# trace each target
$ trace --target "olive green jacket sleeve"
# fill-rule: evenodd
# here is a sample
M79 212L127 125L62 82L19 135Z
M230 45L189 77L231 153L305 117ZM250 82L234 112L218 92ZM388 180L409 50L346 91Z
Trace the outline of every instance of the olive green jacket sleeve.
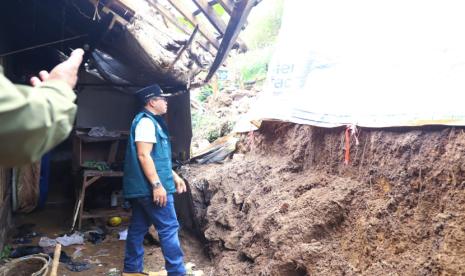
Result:
M24 85L16 85L10 82L3 74L3 70L0 66L0 166L7 167L11 167L29 163L40 159L43 154L68 137L73 125L77 108L74 102L76 97L72 89L65 82L57 81L46 81L39 87L32 87Z

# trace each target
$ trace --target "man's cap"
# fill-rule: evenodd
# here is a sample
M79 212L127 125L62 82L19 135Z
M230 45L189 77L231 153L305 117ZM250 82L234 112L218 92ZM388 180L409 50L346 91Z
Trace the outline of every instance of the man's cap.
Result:
M138 99L141 103L145 105L151 98L161 96L162 92L161 88L160 87L158 84L154 84L150 86L148 86L137 91L136 92L135 94Z

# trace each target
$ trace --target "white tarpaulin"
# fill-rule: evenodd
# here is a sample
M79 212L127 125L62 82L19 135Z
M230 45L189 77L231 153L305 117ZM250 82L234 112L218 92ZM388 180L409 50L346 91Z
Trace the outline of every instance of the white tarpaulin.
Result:
M264 91L248 115L251 120L275 119L297 123L329 127L351 124L368 127L413 126L434 124L455 125L465 125L465 108L463 100L465 96L465 23L464 1L393 0L389 1L369 0L307 0L303 1L286 0L282 24L275 52L269 69Z

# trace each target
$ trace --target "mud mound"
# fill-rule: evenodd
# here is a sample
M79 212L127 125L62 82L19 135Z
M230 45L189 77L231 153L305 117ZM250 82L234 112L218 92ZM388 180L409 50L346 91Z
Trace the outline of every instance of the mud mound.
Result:
M460 274L465 272L465 136L463 129L443 128L364 130L359 135L360 144L351 146L351 164L344 166L344 129L326 129L283 123L266 123L258 133L244 137L240 150L246 154L238 154L224 164L194 165L184 167L182 173L191 183L196 217L207 240L209 253L215 262L217 275L371 275L375 274L414 275Z

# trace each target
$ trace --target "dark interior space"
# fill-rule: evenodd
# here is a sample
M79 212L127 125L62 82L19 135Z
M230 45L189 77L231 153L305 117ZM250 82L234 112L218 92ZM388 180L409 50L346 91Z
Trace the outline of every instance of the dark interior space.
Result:
M131 61L130 57L125 56L123 49L118 42L123 34L120 26L116 24L109 31L106 24L108 20L104 18L98 22L90 20L84 15L93 13L93 7L90 2L80 1L47 1L26 0L5 2L0 12L2 42L0 46L0 52L6 76L15 83L27 84L31 76L37 75L40 70L49 70L66 58L73 48L85 47L102 50L111 54L118 59L112 68L120 68L122 59L125 72L132 72L131 81L125 85L112 83L97 72L95 61L89 50L84 58L89 58L82 67L79 74L79 81L76 87L78 110L75 126L77 130L89 130L94 127L103 127L107 130L127 133L132 119L139 108L132 94L138 89L150 83L145 77L144 67ZM43 187L41 205L43 206L45 197L47 204L71 206L75 200L74 184L79 182L79 169L72 165L78 158L73 148L76 131L73 131L69 138L54 149L43 160L43 168L49 172L48 182ZM169 112L166 116L170 131L174 158L181 161L189 158L191 130L189 95L186 88L167 81L163 87L166 92L175 93L173 97L169 97ZM99 143L85 143L90 152L94 148L97 156L90 156L92 161L107 161L111 141ZM117 161L121 163L124 153L125 141L121 140L117 147ZM162 77L152 73L152 80ZM175 117L177 124L169 124Z

